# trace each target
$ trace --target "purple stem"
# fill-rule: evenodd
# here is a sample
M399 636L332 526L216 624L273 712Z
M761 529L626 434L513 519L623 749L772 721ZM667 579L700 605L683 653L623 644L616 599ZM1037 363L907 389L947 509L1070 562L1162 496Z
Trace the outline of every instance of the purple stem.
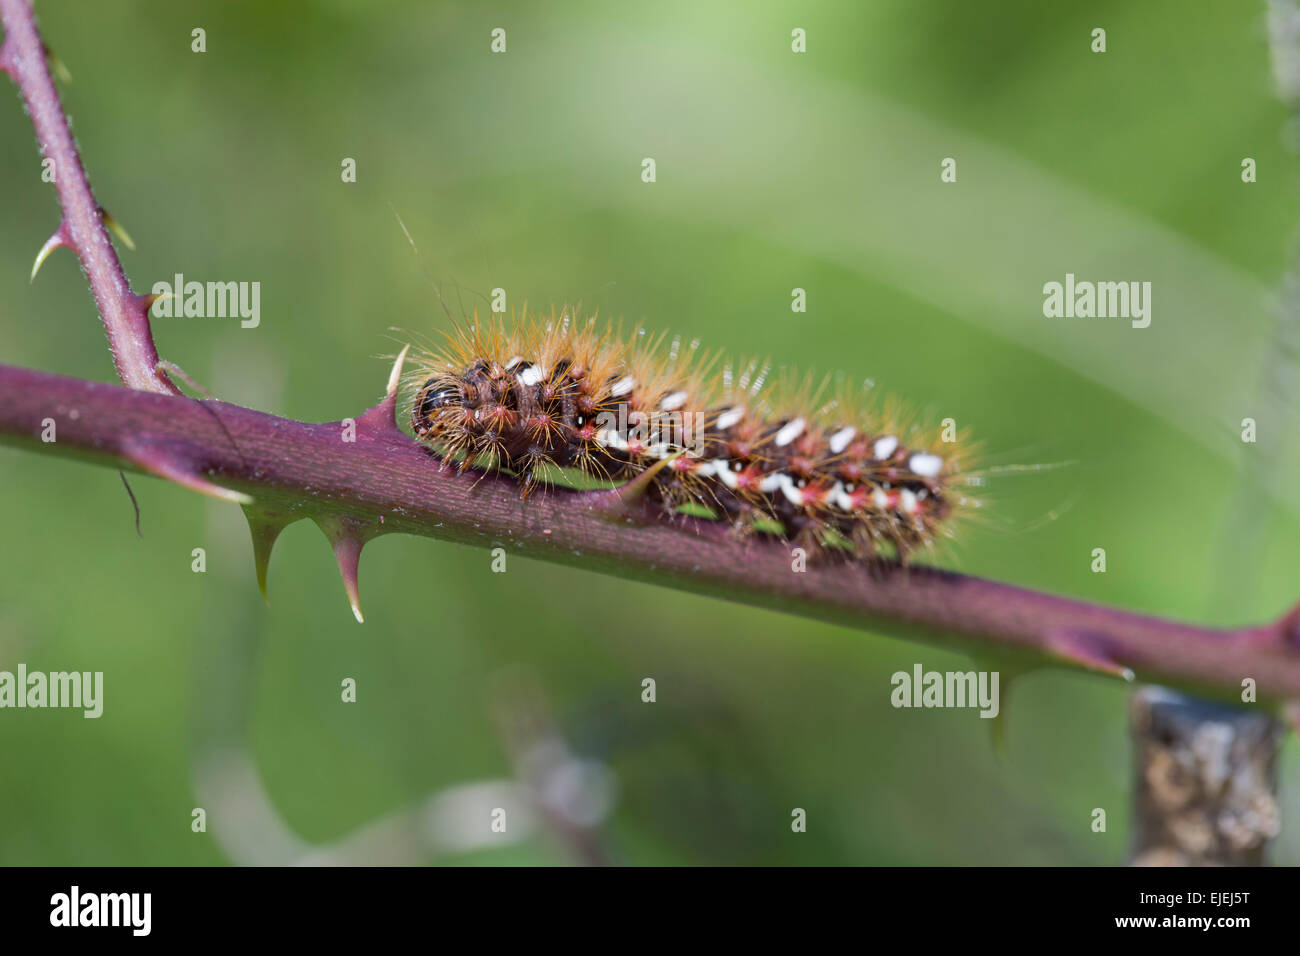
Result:
M10 75L20 90L33 124L42 156L52 160L55 185L64 217L50 238L54 248L62 244L72 249L82 264L104 325L119 378L127 387L154 392L179 394L179 390L158 367L158 357L147 314L153 297L135 295L131 290L104 223L102 210L94 198L47 62L46 54L29 0L0 0L0 19L6 33L0 51L0 68Z
M106 330L123 388L0 366L0 442L149 473L244 505L253 533L255 560L260 584L276 537L286 524L308 516L318 522L334 546L350 601L359 620L358 561L363 543L380 534L403 532L478 544L884 633L949 645L1000 662L1008 652L1028 657L1027 666L1058 663L1237 697L1244 678L1255 679L1261 699L1300 700L1300 610L1266 626L1233 630L1204 629L934 569L853 562L796 572L788 548L775 542L740 541L715 524L653 519L633 486L615 492L548 492L525 502L509 479L452 474L395 426L394 395L356 420L355 442L340 423L316 425L282 419L224 403L190 401L160 369L147 314L152 298L131 292L91 191L54 84L29 0L0 0L0 18L5 30L0 67L16 81L33 121L43 156L53 159L63 218L46 247L70 246L83 264ZM42 441L47 418L55 422L57 441Z
M1063 664L1117 674L1131 670L1140 680L1237 697L1244 677L1256 680L1261 700L1300 700L1300 634L1293 614L1265 626L1223 630L1184 624L935 569L847 562L794 571L789 547L770 540L739 540L714 523L655 520L644 500L628 501L617 492L581 492L553 489L524 501L509 478L454 473L399 429L394 420L395 396L356 419L354 442L345 423L308 424L224 403L142 392L0 365L0 442L171 478L208 493L254 499L244 507L265 555L283 525L312 517L351 558L343 571L354 588L356 548L381 533L409 533L479 545L873 631L949 646L1000 663L1008 652L1025 657L1008 668ZM57 441L41 441L44 419L55 420ZM628 612L653 615L653 608Z

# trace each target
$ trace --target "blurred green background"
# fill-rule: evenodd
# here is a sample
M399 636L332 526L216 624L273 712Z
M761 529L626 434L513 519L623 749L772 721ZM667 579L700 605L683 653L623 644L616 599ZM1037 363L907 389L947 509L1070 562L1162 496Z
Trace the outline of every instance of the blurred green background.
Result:
M243 330L234 319L155 319L159 351L227 400L310 421L350 417L377 400L404 329L428 336L447 324L429 278L459 310L504 287L511 307L574 304L749 354L862 377L974 430L993 465L1075 461L1070 467L991 481L991 520L968 528L941 561L961 570L1171 617L1233 624L1275 616L1296 600L1300 460L1266 387L1279 291L1295 237L1297 180L1287 112L1273 92L1263 3L1093 2L653 3L115 2L41 0L44 37L74 76L62 92L97 195L139 245L122 257L137 291L170 277L261 282L261 327ZM542 691L573 752L606 765L618 783L600 839L619 863L1105 864L1126 859L1132 787L1124 685L1066 671L1037 672L1015 687L1001 759L974 712L892 710L889 677L900 668L967 669L967 659L916 645L526 560L493 575L488 553L430 540L387 536L367 547L360 572L366 624L351 619L326 542L309 522L290 527L277 547L264 606L239 510L139 477L143 541L118 477L107 470L0 448L0 668L104 670L106 714L96 722L69 711L0 712L0 863L87 864L283 862L395 818L395 837L362 857L497 864L566 862L571 856L545 833L451 854L425 852L400 815L452 787L513 774L498 712L520 674ZM30 262L59 216L19 99L0 108L0 362L113 381L103 334L73 256L57 252L29 285ZM1153 324L1043 318L1041 286L1065 276L1153 282ZM1300 769L1293 737L1281 760L1284 831L1272 859L1300 862ZM1243 416L1260 420L1260 445L1242 447L1236 432ZM1107 548L1109 572L1090 573L1091 548ZM339 702L342 678L357 679L358 703ZM209 809L207 833L190 832L193 807ZM791 808L807 809L808 833L791 833ZM507 53L488 52L492 28L507 30ZM958 182L940 183L942 158L957 159ZM790 313L792 288L807 289L808 312ZM1271 463L1259 480L1241 478L1263 452ZM1092 28L1107 29L1108 52L1090 52ZM641 703L642 678L657 679L658 702ZM1108 810L1108 832L1090 831L1092 808ZM356 158L357 183L340 182L342 158ZM792 28L806 29L808 53L791 53ZM1245 156L1258 161L1258 183L1240 181ZM191 572L193 548L207 549L207 574ZM657 183L641 182L642 158L657 160ZM193 28L206 29L207 53L190 52Z

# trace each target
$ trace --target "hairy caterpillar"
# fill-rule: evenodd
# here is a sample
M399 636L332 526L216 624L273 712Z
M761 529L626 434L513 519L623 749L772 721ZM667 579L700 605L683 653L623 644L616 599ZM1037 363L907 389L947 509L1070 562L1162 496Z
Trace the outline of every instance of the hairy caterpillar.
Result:
M610 325L525 314L508 325L497 317L448 332L446 345L420 354L407 382L412 391L411 424L416 438L461 469L504 470L516 475L526 496L549 466L572 467L593 478L621 481L653 470L647 494L671 514L698 507L742 533L772 534L815 552L904 559L948 532L954 512L969 502L956 487L962 471L963 442L939 442L938 429L928 441L892 404L877 409L858 391L841 387L828 402L822 398L828 387L787 375L769 385L766 368L753 361L738 367L701 354L697 344L637 334L629 341Z

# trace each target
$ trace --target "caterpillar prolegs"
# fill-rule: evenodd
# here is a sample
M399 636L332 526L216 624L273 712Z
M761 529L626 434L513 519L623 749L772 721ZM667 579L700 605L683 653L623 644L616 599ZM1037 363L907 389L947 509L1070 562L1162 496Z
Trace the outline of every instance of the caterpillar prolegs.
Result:
M892 403L881 405L860 390L783 375L774 383L756 361L736 366L700 352L697 344L637 333L628 339L608 324L526 314L509 323L495 317L448 332L446 345L421 354L407 380L413 392L411 422L416 438L462 469L503 470L515 475L527 496L550 466L568 467L596 479L625 480L653 470L646 494L672 515L688 510L730 523L738 532L777 536L817 553L905 559L944 536L966 499L960 488L963 441L942 441L938 426L929 438Z

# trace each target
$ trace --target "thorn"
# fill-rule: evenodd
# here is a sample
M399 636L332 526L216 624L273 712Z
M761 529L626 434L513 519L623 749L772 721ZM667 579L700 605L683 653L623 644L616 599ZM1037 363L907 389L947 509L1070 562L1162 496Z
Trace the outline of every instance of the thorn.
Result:
M135 251L136 247L127 231L101 206L99 210L104 224L130 251Z
M989 721L990 745L996 759L1000 762L1005 761L1007 750L1006 737L1006 720L1004 714L1000 712L998 716ZM1002 707L1005 707L1005 700L1008 695L1004 694Z
M29 282L34 280L44 262L57 248L70 247L62 222L41 248L34 262L30 275Z
M356 419L358 426L377 432L400 430L397 418L397 400L404 363L409 349L407 344L396 359L389 377L384 398L375 406L369 409Z
M348 600L356 620L360 623L365 623L360 604L358 580L359 560L363 547L373 535L353 519L330 517L318 517L314 520L330 541L339 567Z
M1036 669L998 655L993 657L980 656L973 659L977 670L999 673L999 688L997 698L998 714L988 720L991 746L997 759L1001 761L1006 760L1007 742L1007 713L1011 697L1012 688L1018 685L1022 678Z
M243 511L249 526L253 545L256 575L259 589L265 601L269 604L267 588L267 574L274 545L283 530L292 520L252 507L244 506Z
M386 397L395 397L399 388L405 360L410 347L408 343L402 350L397 357L391 371L387 386L386 393Z
M659 473L684 453L679 452L669 457L662 459L629 481L612 489L589 491L580 493L591 509L600 516L610 520L627 520L636 517L637 509Z
M153 305L160 299L174 299L179 302L180 298L176 293L169 291L161 293L151 293L134 296L135 300L143 309L145 315L147 316Z
M129 441L123 446L122 454L142 471L214 498L247 506L255 500L247 494L219 486L202 477L187 463L179 462L165 453L159 448L142 441Z
M1110 639L1102 632L1069 629L1053 632L1048 638L1048 646L1054 655L1084 669L1106 674L1131 682L1135 680L1135 674L1132 669L1115 661L1110 650Z
M155 367L155 372L163 372L181 379L195 391L199 393L207 400L215 400L215 396L206 388L190 376L178 364L165 360L159 360Z
M68 68L54 52L50 48L48 44L42 43L43 52L47 60L49 66L54 75L58 78L60 82L66 85L71 83L73 78Z

